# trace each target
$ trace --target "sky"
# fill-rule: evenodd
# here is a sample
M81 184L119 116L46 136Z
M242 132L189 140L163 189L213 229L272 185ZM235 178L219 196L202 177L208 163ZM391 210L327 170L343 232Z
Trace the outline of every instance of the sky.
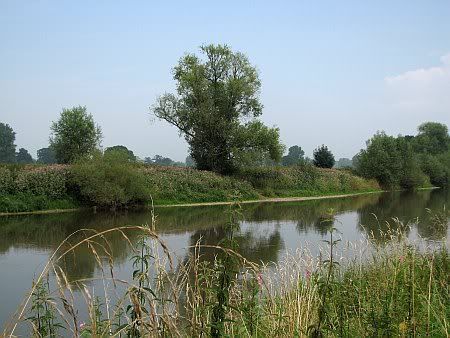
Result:
M228 44L233 50L243 52L258 69L262 83L260 99L264 106L262 119L267 125L279 127L282 142L287 146L300 145L309 157L317 146L325 143L337 157L352 157L375 132L383 130L390 135L414 134L419 124L428 120L450 125L450 0L364 1L136 1L63 1L40 1L0 0L0 122L7 123L16 131L16 146L27 148L35 158L37 149L48 146L51 122L57 120L62 108L84 105L104 131L102 146L125 145L141 158L158 154L183 162L188 152L187 144L174 127L151 116L149 109L160 94L174 91L175 83L172 77L172 69L186 52L197 53L199 45L213 43Z

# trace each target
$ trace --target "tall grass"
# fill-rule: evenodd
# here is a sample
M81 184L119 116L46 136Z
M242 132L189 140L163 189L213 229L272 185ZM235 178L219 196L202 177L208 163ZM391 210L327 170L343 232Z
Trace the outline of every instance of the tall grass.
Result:
M449 330L449 292L448 281L450 261L446 248L433 247L422 250L402 237L401 232L386 234L391 240L390 245L374 250L369 240L344 246L338 240L338 235L333 227L333 213L324 218L323 222L329 231L329 237L319 257L311 255L308 248L301 248L286 255L283 261L267 265L249 261L239 254L239 249L233 239L238 226L239 206L232 206L227 234L220 246L208 246L198 243L189 249L190 255L174 264L175 257L154 231L155 219L153 215L151 225L139 227L121 227L100 232L82 229L77 234L83 233L86 238L75 244L70 244L73 233L56 249L13 318L3 331L5 337L14 335L20 320L30 324L30 334L38 337L64 335L80 337L175 337L180 336L307 337L418 336L447 337ZM60 265L65 256L75 254L80 245L87 245L98 263L99 275L95 280L69 280ZM117 279L114 272L114 264L108 238L113 233L119 233L135 253L131 256L132 274L128 280ZM103 294L98 298L89 286L94 281L103 285ZM75 293L81 294L85 301L85 308L76 308ZM218 252L212 261L204 259L204 251L214 249ZM134 241L127 235L131 231L139 231L140 236ZM448 222L448 216L434 218L436 223ZM79 316L83 311L88 314L88 320L83 323Z

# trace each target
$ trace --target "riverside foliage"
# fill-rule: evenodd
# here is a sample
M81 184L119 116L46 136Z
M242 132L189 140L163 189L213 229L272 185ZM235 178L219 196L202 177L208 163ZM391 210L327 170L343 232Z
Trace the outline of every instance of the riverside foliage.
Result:
M189 168L167 167L141 164L129 161L125 153L109 152L103 155L98 153L90 159L80 160L72 165L28 165L24 166L8 165L0 167L0 212L14 212L40 210L52 208L69 208L82 205L109 208L125 207L149 203L153 199L154 204L166 204L229 201L237 198L244 200L254 200L266 197L308 196L371 191L380 190L375 180L367 180L353 175L347 171L320 169L308 164L292 167L260 167L244 169L233 176L224 176L211 172Z

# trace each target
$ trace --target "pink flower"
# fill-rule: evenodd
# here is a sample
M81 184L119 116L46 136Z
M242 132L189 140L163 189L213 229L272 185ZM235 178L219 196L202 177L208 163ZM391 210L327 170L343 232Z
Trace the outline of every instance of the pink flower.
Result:
M305 276L307 281L308 279L308 282L311 276L311 271L310 270L306 270Z
M405 258L404 256L400 256L399 259L400 262L403 262Z
M257 279L256 277L259 287L262 288L263 282L262 275L263 274L259 273L257 275Z
M79 326L82 331L85 327L87 325L83 322L82 321L79 325Z

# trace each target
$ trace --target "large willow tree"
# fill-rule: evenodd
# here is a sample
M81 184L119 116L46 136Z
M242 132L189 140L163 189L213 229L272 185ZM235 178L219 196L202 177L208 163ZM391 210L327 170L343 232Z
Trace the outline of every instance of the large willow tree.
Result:
M215 171L224 174L232 173L241 166L269 161L279 162L284 148L279 142L279 128L270 128L264 125L258 118L262 113L262 105L259 100L259 95L261 84L257 71L249 62L246 56L241 53L232 51L228 46L215 45L200 46L201 56L188 54L181 58L178 64L174 69L174 78L177 83L177 94L171 94L167 93L159 97L156 103L152 108L154 114L159 118L164 120L177 127L190 146L190 153L199 169Z

